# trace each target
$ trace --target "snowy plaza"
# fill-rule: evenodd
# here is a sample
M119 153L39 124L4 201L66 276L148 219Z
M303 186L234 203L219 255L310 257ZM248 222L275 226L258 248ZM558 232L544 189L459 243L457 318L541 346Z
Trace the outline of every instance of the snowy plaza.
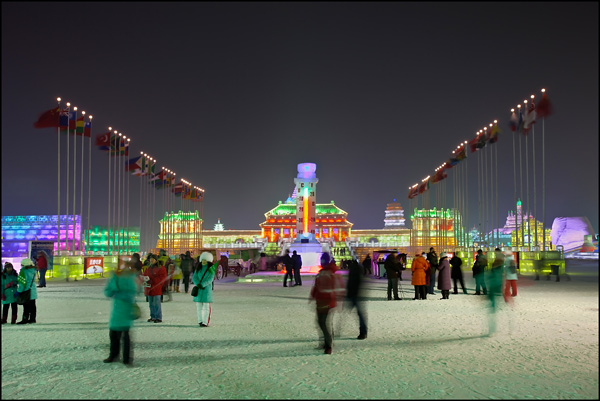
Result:
M132 329L134 362L132 368L119 363L103 364L109 349L108 324L111 301L102 294L106 279L76 281L50 280L47 287L38 289L37 324L2 325L2 399L598 399L598 261L566 260L569 278L534 280L532 275L521 275L513 309L498 297L497 331L488 337L488 297L473 295L474 283L471 272L465 272L469 295L451 295L449 300L440 301L440 291L426 300L414 301L408 273L401 282L406 300L386 301L386 280L367 278L365 298L369 329L367 340L357 340L358 324L356 314L337 310L333 323L336 330L332 355L324 355L319 346L313 303L307 301L313 278L306 276L301 287L284 288L280 282L242 283L234 275L216 282L210 327L199 328L191 296L176 292L172 301L163 303L163 324L146 323L149 313L143 296L137 297L143 313Z

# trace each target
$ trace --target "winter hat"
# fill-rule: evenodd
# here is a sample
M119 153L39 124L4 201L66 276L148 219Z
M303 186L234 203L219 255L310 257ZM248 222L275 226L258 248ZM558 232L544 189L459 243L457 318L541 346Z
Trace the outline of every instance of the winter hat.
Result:
M202 252L199 258L199 261L205 260L208 262L212 263L213 261L213 255L209 252Z
M22 260L21 261L21 266L24 267L28 266L32 266L33 264L31 260L32 259L26 258Z
M443 252L442 252L440 256L440 259L448 256L447 253Z
M331 260L331 258L329 254L327 253L323 253L320 259L321 266L324 266L329 264Z

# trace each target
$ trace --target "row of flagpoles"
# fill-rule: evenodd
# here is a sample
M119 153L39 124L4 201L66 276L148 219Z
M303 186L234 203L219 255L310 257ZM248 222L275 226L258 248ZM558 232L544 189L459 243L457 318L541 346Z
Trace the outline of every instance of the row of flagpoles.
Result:
M156 225L155 217L156 205L156 189L166 188L162 193L162 203L163 215L176 206L176 198L180 198L180 209L184 212L200 208L200 220L202 215L202 203L204 196L204 190L183 179L176 183L174 171L163 167L156 173L156 159L143 152L138 156L129 159L129 150L131 139L109 126L108 131L96 136L95 144L98 149L108 154L108 202L107 218L108 254L120 253L122 249L129 253L129 186L131 174L140 177L140 207L139 211L140 229L140 250L152 248L154 229ZM58 161L57 186L57 249L60 253L62 236L61 229L61 135L67 136L66 176L65 251L69 254L83 253L82 238L79 239L79 247L76 246L77 223L76 219L77 207L76 202L77 186L77 136L81 136L80 203L81 218L79 223L80 233L83 225L84 151L85 138L90 138L88 145L88 179L87 226L88 237L86 243L90 247L90 216L92 177L91 157L92 115L86 115L85 111L78 112L78 108L68 102L61 109L61 98L57 98L58 106L42 113L34 124L34 128L56 128L58 144L57 157ZM174 250L176 235L175 229L172 223L163 230L163 246ZM71 136L73 136L73 169L72 210L70 206L71 191L70 186ZM197 247L201 233L194 230L192 241L187 243L188 247ZM69 244L69 224L72 220L72 238ZM142 186L144 181L151 185Z
M469 190L468 157L467 146L471 153L477 153L478 229L480 241L488 245L499 246L498 165L498 153L497 146L492 149L489 145L496 143L501 132L498 125L498 119L493 122L476 132L476 136L472 140L462 142L453 150L449 159L436 168L434 174L429 175L417 183L409 187L408 195L410 210L419 206L419 200L423 209L430 210L433 205L438 206L443 211L446 206L446 185L435 185L434 195L430 194L431 183L440 184L448 177L447 173L451 168L456 173L451 187L452 193L453 213L456 247L470 247L469 234L467 229L469 218L468 196ZM545 117L552 115L552 106L547 96L546 89L541 89L542 97L536 106L535 95L531 95L529 100L524 100L523 107L519 104L516 111L512 108L508 126L513 133L513 157L515 220L517 232L515 248L526 245L531 251L532 241L538 248L537 195L535 148L535 122L542 117L542 250L546 250L546 238L544 226L545 218L545 145L544 141ZM520 195L517 196L516 136L519 137L519 149ZM528 140L530 136L532 144L532 169L533 185L529 186L529 157ZM523 183L526 188L526 206L518 216L519 199L523 200ZM436 229L436 243L445 245L444 233ZM529 194L533 186L533 216L530 209ZM429 220L426 227L419 227L425 232L424 237L429 237L430 224ZM523 141L525 145L525 168L523 168ZM527 227L529 239L525 245L525 226ZM432 223L437 226L447 227L445 219L440 224ZM534 241L531 240L531 227L533 223Z

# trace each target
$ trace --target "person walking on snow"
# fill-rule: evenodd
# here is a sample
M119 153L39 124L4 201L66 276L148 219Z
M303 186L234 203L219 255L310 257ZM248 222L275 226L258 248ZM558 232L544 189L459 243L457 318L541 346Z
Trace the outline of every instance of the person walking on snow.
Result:
M438 288L442 293L442 299L449 299L449 295L451 287L451 275L450 266L447 255L444 251L440 256L438 267Z

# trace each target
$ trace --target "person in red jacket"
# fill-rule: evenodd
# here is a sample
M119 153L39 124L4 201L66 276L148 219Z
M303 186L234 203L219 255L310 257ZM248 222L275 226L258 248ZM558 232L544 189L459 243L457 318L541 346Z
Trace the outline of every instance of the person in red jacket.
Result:
M336 275L335 272L338 268L328 253L323 253L320 260L322 268L315 278L314 284L311 290L309 302L314 299L316 302L316 307L317 321L323 335L324 341L325 354L331 354L333 342L329 327L329 321L330 311L337 306L337 297L343 295L344 287L341 281L341 277Z
M157 264L156 256L153 255L149 257L149 265L143 273L142 275L144 280L148 283L149 287L145 287L145 293L148 298L150 313L150 318L147 322L162 323L162 317L161 298L163 286L167 277L167 273L165 267Z
M38 251L38 253L36 263L37 269L38 267L39 277L38 288L42 287L46 287L46 274L48 265L47 258L44 252L42 251Z

